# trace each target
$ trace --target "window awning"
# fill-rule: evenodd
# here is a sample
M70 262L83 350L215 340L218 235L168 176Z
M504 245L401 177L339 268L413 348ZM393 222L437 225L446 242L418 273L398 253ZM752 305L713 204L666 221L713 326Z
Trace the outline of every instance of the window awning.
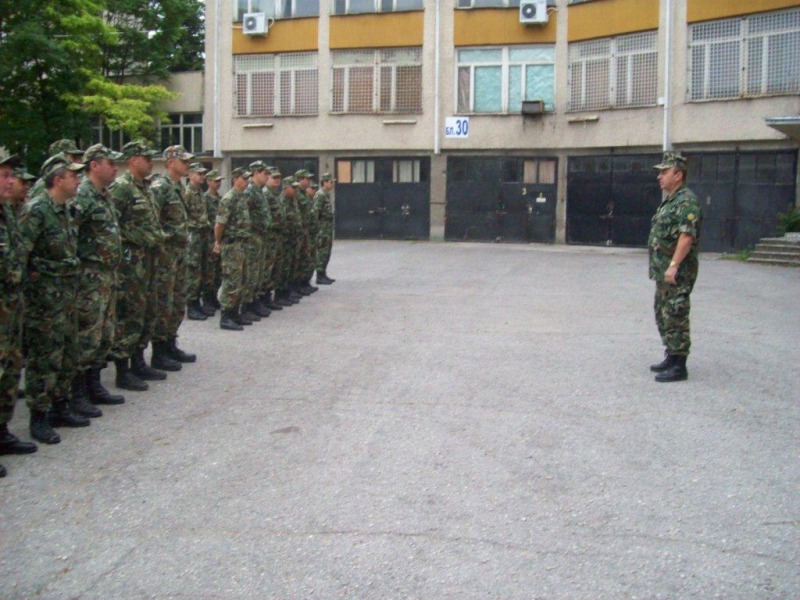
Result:
M800 143L800 115L796 116L766 117L765 120L767 125L783 133L794 140Z

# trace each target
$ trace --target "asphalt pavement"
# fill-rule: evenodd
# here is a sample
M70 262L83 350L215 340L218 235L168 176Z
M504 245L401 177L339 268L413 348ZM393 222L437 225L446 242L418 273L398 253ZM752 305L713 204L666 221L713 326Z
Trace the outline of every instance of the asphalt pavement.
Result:
M126 404L108 408L88 429L61 429L62 442L31 455L0 457L10 474L0 481L0 599L443 599L800 598L800 271L701 256L700 276L692 298L692 349L688 382L657 384L647 366L663 357L652 314L653 292L643 250L561 246L343 241L336 243L329 273L337 283L241 332L220 331L219 318L183 324L179 345L200 358L144 393L126 392ZM10 429L27 440L27 408L20 402ZM113 368L102 372L113 392Z

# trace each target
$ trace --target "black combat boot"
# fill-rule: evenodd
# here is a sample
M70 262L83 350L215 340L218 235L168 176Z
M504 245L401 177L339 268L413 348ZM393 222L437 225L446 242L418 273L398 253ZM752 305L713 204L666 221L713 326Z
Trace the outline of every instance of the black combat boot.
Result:
M34 443L22 441L8 431L7 424L0 424L0 455L15 454L29 454L37 451L37 447Z
M686 366L687 356L683 355L674 355L672 364L665 370L659 373L655 377L656 382L673 382L687 380L688 378L688 372Z
M298 297L298 300L305 296L310 296L312 292L305 288L305 287L301 282L297 282L296 284L292 286L291 291L294 295Z
M217 308L211 301L211 294L206 294L203 296L203 300L202 311L207 317L211 317L215 315Z
M187 302L187 318L191 320L196 320L203 321L207 319L207 315L203 312L202 308L198 299Z
M217 298L215 293L208 293L204 295L204 304L210 306L216 310L220 310L222 308Z
M169 342L165 341L152 341L152 348L151 367L158 370L175 372L182 370L182 364L171 357L169 353Z
M664 371L672 365L674 357L666 352L665 351L664 359L660 363L654 364L650 366L650 370L653 372L659 373Z
M75 414L90 418L97 418L102 416L102 411L98 408L89 402L88 395L88 391L86 385L86 371L81 371L73 378L72 387L72 397L69 401L69 408Z
M7 474L7 470L1 464L0 466L0 478L6 477Z
M321 270L316 270L316 283L319 285L329 285L334 282L326 276L325 272Z
M254 310L257 315L263 318L270 317L271 311L264 302L261 297L257 297L253 302L251 306L252 310Z
M114 362L116 369L115 385L119 388L131 391L145 391L148 389L148 385L129 370L129 363L128 359L116 359Z
M252 323L259 322L262 318L256 314L252 309L249 303L242 306L242 317L248 320Z
M318 287L311 284L311 279L313 275L313 272L311 276L310 274L307 278L302 284L303 289L308 290L310 294L312 294L318 291L320 289Z
M275 302L283 307L292 307L295 303L290 298L290 294L289 290L278 290L275 295Z
M58 444L61 440L59 434L53 430L48 422L47 412L41 411L31 410L30 415L30 433L33 438L41 443L50 444Z
M173 336L170 339L167 346L168 356L179 363L195 363L198 357L194 354L185 352L177 347L177 338Z
M278 311L283 309L283 306L277 303L277 291L275 294L275 298L273 298L273 292L268 292L264 297L266 307L273 311Z
M248 326L253 324L253 321L249 319L245 316L245 312L243 311L241 305L233 310L232 314L237 323L244 326Z
M74 413L71 409L67 400L62 398L53 403L48 414L49 424L53 427L69 427L73 428L82 427L90 426L90 419L84 416Z
M101 378L102 367L92 367L86 371L86 388L88 400L93 404L112 405L116 405L123 404L125 400L123 395L112 394L102 385Z
M131 371L135 376L144 381L159 381L164 380L168 377L166 372L154 369L147 364L144 357L144 349L139 348L135 351L131 358Z
M323 271L323 277L329 281L330 283L334 283L336 280L327 275L327 271L325 268Z
M226 309L221 312L220 324L220 328L224 330L240 331L245 328L235 320L232 309Z

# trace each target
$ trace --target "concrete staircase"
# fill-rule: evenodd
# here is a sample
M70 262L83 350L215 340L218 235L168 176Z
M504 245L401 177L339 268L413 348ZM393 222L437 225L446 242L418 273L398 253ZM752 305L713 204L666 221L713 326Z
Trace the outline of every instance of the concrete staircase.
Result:
M794 267L800 267L800 234L792 233L780 238L762 238L757 244L754 251L747 260L749 262Z

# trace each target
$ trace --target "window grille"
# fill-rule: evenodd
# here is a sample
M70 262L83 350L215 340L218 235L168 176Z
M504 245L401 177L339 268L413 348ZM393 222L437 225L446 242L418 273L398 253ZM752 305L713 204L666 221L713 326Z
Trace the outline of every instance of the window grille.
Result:
M348 50L332 52L333 76L332 111L336 113L349 113L360 114L383 113L417 114L422 112L422 69L420 48L400 48L398 49Z
M709 100L800 93L800 9L788 10L694 24L689 29L690 86L688 92L688 100Z
M374 13L382 12L386 13L406 11L423 10L423 0L334 0L332 3L333 15L357 14Z
M569 110L573 111L655 105L657 100L658 53L657 48L657 32L654 31L569 44Z
M318 77L317 54L312 52L302 53L247 55L236 56L234 61L235 77L235 103L238 116L271 116L314 115L318 114Z
M297 17L310 17L319 16L319 0L238 0L235 18L236 22L241 22L245 13L264 13L267 18L272 19L283 19Z
M131 140L130 135L120 130L112 130L106 126L102 119L97 118L92 120L91 127L91 137L89 143L84 143L85 147L100 143L109 148L116 151L121 151L122 147Z
M522 102L528 100L544 100L546 110L554 111L555 89L554 57L555 51L553 45L541 46L525 46L458 49L456 71L456 103L458 113L517 113L521 111Z
M162 122L160 129L160 140L161 148L164 149L172 145L181 145L189 152L194 154L203 153L202 126L202 119L203 115L199 113L176 113L174 114L169 114L169 123Z

